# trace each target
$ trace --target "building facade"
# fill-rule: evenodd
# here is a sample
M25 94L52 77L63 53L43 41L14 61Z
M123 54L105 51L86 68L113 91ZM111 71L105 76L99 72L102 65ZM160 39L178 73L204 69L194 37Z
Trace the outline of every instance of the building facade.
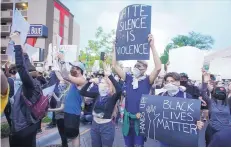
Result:
M28 34L27 43L37 48L44 49L44 57L46 57L48 52L48 47L50 43L54 42L55 38L57 34L62 37L61 44L66 45L76 45L79 49L80 32L80 28L78 24L74 20L74 16L67 7L58 0L15 0L16 2L15 7L20 10L22 14L25 18L31 25L30 30ZM9 42L10 29L12 21L13 7L13 0L1 0L1 53L4 54ZM48 29L42 29L46 27ZM45 36L41 34L46 34Z

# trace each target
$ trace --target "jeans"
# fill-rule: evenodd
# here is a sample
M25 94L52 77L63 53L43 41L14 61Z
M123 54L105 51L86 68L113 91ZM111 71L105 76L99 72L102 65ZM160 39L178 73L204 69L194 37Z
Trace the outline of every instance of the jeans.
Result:
M59 120L55 120L57 121L57 125L58 129L62 142L62 147L68 147L68 143L67 138L64 131L64 119L57 119Z
M112 121L108 123L100 124L96 123L93 119L91 130L91 135L92 147L112 147L113 145L115 133L115 127L113 123L112 122Z
M144 147L144 145L145 137L141 136L137 136L135 131L134 127L130 127L128 136L124 136L125 146L128 147Z

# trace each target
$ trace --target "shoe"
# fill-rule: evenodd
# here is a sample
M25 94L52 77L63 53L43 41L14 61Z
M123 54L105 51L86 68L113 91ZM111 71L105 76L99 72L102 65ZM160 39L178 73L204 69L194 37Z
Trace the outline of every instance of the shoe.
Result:
M56 127L56 124L48 124L46 128L47 129L51 129Z

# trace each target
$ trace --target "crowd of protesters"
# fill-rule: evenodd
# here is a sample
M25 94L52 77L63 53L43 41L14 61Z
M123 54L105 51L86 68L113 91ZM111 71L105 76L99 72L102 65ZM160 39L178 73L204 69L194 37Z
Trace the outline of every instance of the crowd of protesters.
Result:
M186 73L169 72L164 75L160 75L161 67L161 62L155 47L153 36L150 34L148 38L153 59L154 67L150 75L145 75L149 64L145 61L137 61L131 73L127 73L116 63L115 42L113 46L112 66L104 63L103 71L89 74L85 74L85 67L83 63L79 62L66 63L62 53L57 55L58 69L53 69L52 66L47 69L36 69L29 59L28 55L24 50L18 33L14 33L10 38L14 42L15 64L8 65L1 69L1 114L5 114L7 120L10 127L10 133L9 142L11 147L27 146L36 147L36 134L41 131L41 118L36 118L26 103L28 99L33 105L43 96L42 89L55 85L54 93L49 98L49 109L45 111L53 112L52 122L46 128L52 128L57 126L61 139L63 147L71 146L76 147L80 146L80 133L79 129L80 123L87 124L91 124L91 141L93 147L112 147L115 137L115 130L118 125L118 120L122 121L122 133L124 138L125 146L130 147L143 147L146 139L146 137L139 135L139 119L140 117L139 106L142 94L148 94L162 96L178 97L188 99L197 99L201 100L201 109L203 114L201 120L195 123L200 131L208 122L205 136L206 142L206 146L231 146L231 141L229 137L231 136L231 82L227 81L223 82L217 81L215 76L202 69L202 79L200 84L190 80ZM171 146L160 141L162 147ZM67 63L71 66L70 72L67 69ZM156 91L160 89L164 89L160 94ZM68 139L71 139L71 145L68 145ZM115 73L111 72L113 68Z

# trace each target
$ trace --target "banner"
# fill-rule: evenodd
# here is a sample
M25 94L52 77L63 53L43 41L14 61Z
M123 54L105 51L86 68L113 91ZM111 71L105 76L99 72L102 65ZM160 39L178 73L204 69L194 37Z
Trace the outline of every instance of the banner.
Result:
M158 140L170 146L183 147L198 147L199 133L196 124L200 119L200 113L201 101L194 99L187 99L174 97L160 96L143 95L141 99L140 106L140 111L141 115L140 122L140 134L147 137Z
M59 47L57 50L55 45L53 48L55 48L52 50L57 51L58 51L63 53L65 57L65 61L67 62L71 62L78 61L78 55L79 57L78 53L79 54L78 50L77 45L59 45Z
M116 57L117 61L120 60L149 60L150 54L150 46L148 42L148 36L151 32L151 6L139 4L135 4L137 5L132 5L128 6L121 11L119 16L119 20L117 25L116 38L116 43L115 47L116 53Z

